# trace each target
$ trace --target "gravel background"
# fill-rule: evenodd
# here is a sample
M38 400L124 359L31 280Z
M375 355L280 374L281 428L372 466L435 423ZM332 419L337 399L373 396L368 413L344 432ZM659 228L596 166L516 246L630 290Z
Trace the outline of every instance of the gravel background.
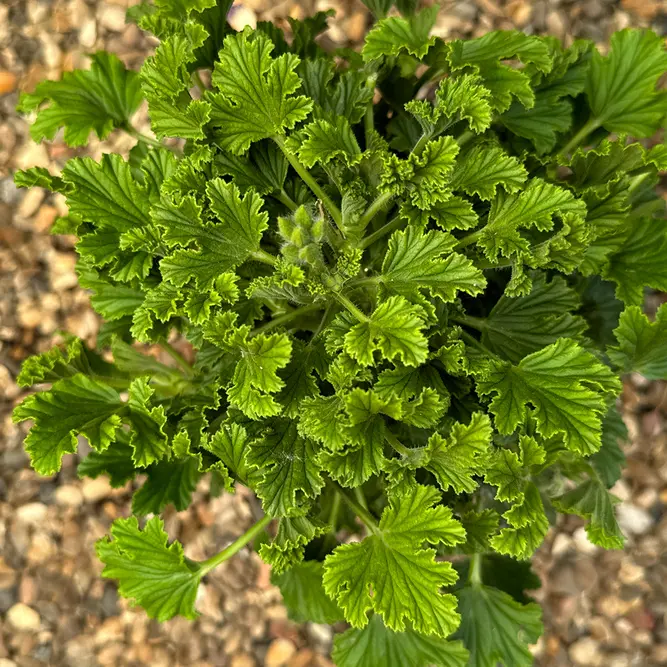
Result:
M58 78L63 71L86 65L86 53L103 48L116 52L129 66L137 68L156 43L123 21L127 0L0 0L0 667L124 667L146 665L157 667L327 667L332 631L324 625L297 626L288 620L278 592L269 582L269 570L246 549L209 576L199 607L202 615L194 624L181 618L159 625L117 598L114 583L102 580L92 546L116 516L127 516L132 488L112 490L104 480L77 480L75 456L67 457L62 472L53 478L38 478L31 470L20 445L26 429L12 425L8 415L22 393L13 382L23 358L50 347L61 329L92 341L99 322L76 283L72 238L48 236L49 227L65 211L62 197L46 196L41 190L17 191L9 174L15 169L41 165L57 171L71 155L127 151L134 142L118 133L102 144L93 138L85 150L71 151L61 140L40 147L29 141L26 124L14 111L20 90L31 90L42 77ZM667 514L667 386L634 377L626 384L622 399L632 442L627 448L628 468L613 492L622 499L618 515L629 544L624 552L602 552L588 542L579 519L561 519L538 554L536 565L545 586L535 595L545 606L546 634L534 649L539 666L625 667L667 664ZM442 36L476 36L495 28L518 27L529 32L553 34L567 41L580 35L603 43L614 30L632 25L651 26L663 35L667 30L667 0L579 1L478 0L443 4L436 30ZM188 556L202 559L241 533L252 520L252 503L242 493L211 500L203 483L190 510L165 515L169 535L185 543ZM287 15L299 18L319 9L334 8L337 13L325 38L336 45L358 43L368 23L368 13L360 2L344 0L283 1L249 0L234 9L232 21L237 28L261 19L282 22Z

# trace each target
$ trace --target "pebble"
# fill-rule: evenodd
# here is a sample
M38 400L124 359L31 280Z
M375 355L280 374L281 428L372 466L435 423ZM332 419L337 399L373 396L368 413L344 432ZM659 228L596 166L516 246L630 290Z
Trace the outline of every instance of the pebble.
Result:
M125 17L125 10L121 7L104 3L100 5L99 20L101 26L112 32L122 32L124 29L126 24Z
M578 640L569 647L568 654L574 663L583 667L598 667L602 665L603 657L598 642L590 637L585 637Z
M46 505L42 503L34 502L20 506L16 511L16 518L18 522L28 525L38 525L44 521L46 517L48 509Z
M557 559L564 554L572 549L573 545L573 541L570 536L565 533L558 533L555 537L551 547L551 554Z
M256 662L253 656L247 653L235 654L231 659L230 667L256 667Z
M92 17L83 22L79 30L78 43L84 48L93 48L97 40L97 23Z
M12 660L5 658L0 658L0 667L18 667L16 662Z
M17 603L8 610L6 617L8 622L17 630L30 632L39 630L41 624L41 620L37 611L22 603Z
M231 11L228 21L229 25L234 29L240 31L245 27L248 26L255 28L257 24L257 16L254 10L248 7L242 5L238 5Z
M13 92L16 88L18 79L12 72L0 70L0 95L5 95Z
M645 510L635 505L628 503L621 503L617 508L617 519L620 527L624 534L628 535L642 535L646 533L650 530L654 523L653 517Z
M268 648L264 662L264 667L282 667L288 663L288 662L296 652L296 648L294 643L287 639L279 638L272 641Z
M667 644L660 644L653 647L651 654L651 658L654 664L667 664Z
M113 490L106 477L101 477L94 479L88 479L84 480L82 490L83 496L86 502L93 503L98 502L106 498L111 494Z
M622 584L631 585L637 584L644 580L645 576L645 572L644 568L634 563L630 559L626 559L622 562L618 573L618 577Z
M83 494L80 488L74 485L63 485L65 486L58 487L55 492L55 500L57 505L72 507L77 507L83 504L84 498Z
M579 527L573 534L573 540L577 550L582 553L592 555L599 551L599 547L590 541L584 527Z

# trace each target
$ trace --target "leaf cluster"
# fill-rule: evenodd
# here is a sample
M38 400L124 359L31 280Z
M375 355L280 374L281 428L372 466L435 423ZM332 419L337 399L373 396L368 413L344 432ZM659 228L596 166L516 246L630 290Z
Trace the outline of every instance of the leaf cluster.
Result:
M65 195L70 213L57 230L77 234L78 278L104 322L95 351L75 338L24 363L19 383L41 386L15 409L14 418L33 422L25 444L35 471L51 476L84 436L92 450L78 465L81 476L107 475L115 487L139 476L130 518L118 520L97 548L106 576L119 580L119 590L161 621L179 613L193 619L198 585L205 574L256 537L294 618L352 626L334 640L334 660L342 667L384 666L515 667L532 664L528 646L541 634L540 608L522 593L535 584L526 562L540 545L556 511L582 516L591 542L609 549L623 546L610 489L621 474L625 431L616 406L624 372L667 380L667 310L663 306L652 321L641 311L645 288L667 289L667 228L656 186L667 161L663 144L649 149L645 141L664 125L667 97L656 85L667 69L663 40L648 31L622 31L613 37L606 56L585 40L565 48L554 39L507 31L447 42L430 34L439 9L404 0L367 0L377 19L360 51L325 52L316 37L326 29L327 13L290 23L287 35L268 23L236 33L224 20L231 3L224 0L159 0L131 8L129 17L161 40L137 74L110 54L96 53L89 70L72 72L22 98L21 109L34 114L33 138L52 139L61 127L69 145L84 145L90 133L131 132L138 140L128 157L72 158L58 176L38 167L15 174L18 186L40 186ZM170 544L159 517L137 521L170 505L185 510L203 476L224 493L244 484L258 496L266 516L243 537L205 562L190 561L177 541ZM135 131L131 115L146 99L155 140Z

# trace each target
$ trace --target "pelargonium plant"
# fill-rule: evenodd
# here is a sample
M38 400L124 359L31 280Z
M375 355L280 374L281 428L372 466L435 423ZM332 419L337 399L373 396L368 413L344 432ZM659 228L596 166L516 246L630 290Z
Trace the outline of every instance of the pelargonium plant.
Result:
M77 235L78 277L104 321L94 350L75 338L25 362L18 381L24 386L41 385L15 409L14 419L33 421L25 445L35 471L52 476L83 435L92 449L77 467L81 476L107 475L114 487L143 475L128 518L118 519L96 548L107 576L152 618L195 617L198 586L211 570L254 540L294 618L351 626L334 639L333 658L339 667L522 666L533 663L528 647L542 632L540 608L523 593L536 584L528 563L559 512L583 517L590 542L609 549L623 546L610 489L622 472L624 428L616 404L625 372L667 379L667 310L663 306L652 321L642 311L645 288L667 289L667 228L656 186L667 163L665 145L649 141L664 124L667 94L657 86L667 67L664 41L650 31L625 30L613 36L606 56L585 39L564 47L555 39L502 30L475 39L446 41L429 35L438 14L437 4L418 11L414 0L367 0L377 19L360 50L325 51L317 41L331 13L289 21L288 35L269 22L236 33L226 21L229 0L160 0L132 8L128 17L161 41L136 74L111 53L96 52L89 67L40 84L20 100L35 140L52 140L61 129L70 147L123 130L138 139L129 156L72 157L58 176L38 167L17 173L15 182L64 194L70 211L53 231ZM185 510L200 479L208 476L211 489L229 493L244 484L260 499L265 516L229 546L210 544L210 559L195 563L166 533L159 513L168 505ZM155 139L138 132L131 119L145 99ZM156 344L170 352L164 363L148 352Z

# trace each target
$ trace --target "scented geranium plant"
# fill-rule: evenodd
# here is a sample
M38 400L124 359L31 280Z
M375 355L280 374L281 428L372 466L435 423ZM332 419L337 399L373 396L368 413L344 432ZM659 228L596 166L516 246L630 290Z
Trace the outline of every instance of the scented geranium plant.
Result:
M100 161L75 156L57 176L40 167L17 173L15 182L64 194L70 211L53 231L78 235L78 278L104 322L94 350L75 338L24 363L19 384L41 386L15 409L15 420L33 422L25 444L36 472L52 476L83 435L92 449L77 468L82 476L108 475L114 487L140 476L130 517L117 520L96 551L121 592L156 618L195 617L198 587L209 571L252 542L269 565L293 618L350 627L334 638L333 659L340 667L526 666L542 629L540 608L523 593L537 584L528 562L559 512L583 517L591 543L616 550L624 545L609 490L621 474L624 428L616 404L623 374L635 370L650 379L667 377L667 308L650 320L642 311L645 288L667 289L667 228L656 186L667 161L665 145L646 142L664 125L667 94L658 87L667 65L663 40L648 30L616 33L605 56L586 40L565 48L555 39L510 31L448 42L430 35L439 7L417 8L412 0L368 0L376 18L360 50L325 51L315 38L326 29L329 12L289 23L287 34L268 22L236 33L226 22L230 1L160 0L132 8L128 17L161 40L138 74L127 70L112 53L95 53L90 68L44 82L20 100L35 140L52 139L60 129L71 147L124 130L138 139L128 158L106 153ZM220 493L246 485L260 500L265 516L229 546L210 544L210 559L195 563L166 533L159 513L169 504L183 511L203 476ZM145 99L155 140L136 131L131 118ZM151 352L156 345L171 353L162 363Z

